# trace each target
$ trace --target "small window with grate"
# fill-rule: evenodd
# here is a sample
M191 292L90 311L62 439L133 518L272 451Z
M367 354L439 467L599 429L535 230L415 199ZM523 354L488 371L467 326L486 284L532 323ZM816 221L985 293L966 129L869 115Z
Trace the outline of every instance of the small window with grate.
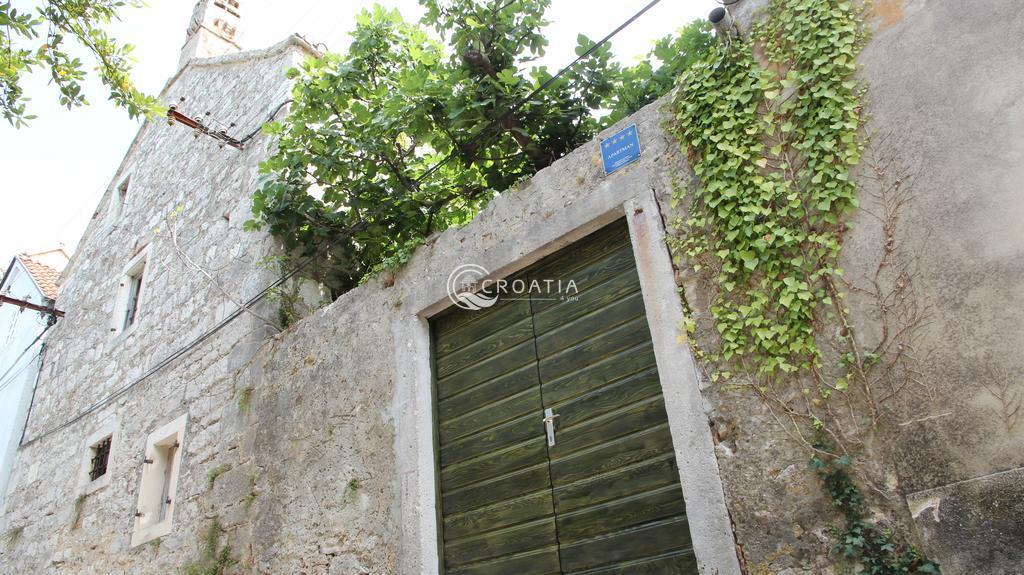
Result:
M112 441L112 437L108 436L91 447L92 452L92 456L90 460L89 480L94 481L105 475L107 471Z

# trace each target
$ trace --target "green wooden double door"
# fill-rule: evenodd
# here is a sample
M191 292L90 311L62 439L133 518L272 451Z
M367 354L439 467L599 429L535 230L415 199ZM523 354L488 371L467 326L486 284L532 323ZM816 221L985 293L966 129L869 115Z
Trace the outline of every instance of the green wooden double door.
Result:
M640 574L697 573L658 374L627 228L622 220L549 257L509 279L556 290L560 279L566 294L503 295L494 307L477 311L453 309L432 320L443 558L446 575ZM571 279L578 293L567 287Z

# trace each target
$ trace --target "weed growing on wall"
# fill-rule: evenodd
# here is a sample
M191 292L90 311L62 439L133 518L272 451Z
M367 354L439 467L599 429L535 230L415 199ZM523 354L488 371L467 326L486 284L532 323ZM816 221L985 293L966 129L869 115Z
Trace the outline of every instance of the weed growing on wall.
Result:
M251 510L252 506L256 499L257 495L255 486L256 484L256 476L254 473L250 473L248 477L249 491L243 500L243 506L247 513Z
M230 465L224 464L216 467L209 470L207 474L207 488L211 489L215 486L216 481L220 476L231 468Z
M87 494L80 494L75 498L71 523L71 529L77 529L81 526L81 522L84 512L85 502L87 498Z
M8 549L13 548L22 538L24 531L24 526L15 526L7 530L4 536Z
M837 541L834 549L836 553L861 565L860 573L867 575L926 574L940 574L939 565L920 555L913 547L901 551L892 531L881 529L865 520L866 508L864 500L848 470L853 460L848 456L827 456L815 455L810 461L809 466L819 477L834 506L842 515L845 521L844 529L835 529L833 534ZM825 452L832 450L831 446L819 442L819 447Z
M237 560L233 557L230 546L226 545L221 548L221 539L224 531L216 518L202 535L201 542L200 557L195 561L184 566L181 570L182 575L223 575L228 568L236 564Z

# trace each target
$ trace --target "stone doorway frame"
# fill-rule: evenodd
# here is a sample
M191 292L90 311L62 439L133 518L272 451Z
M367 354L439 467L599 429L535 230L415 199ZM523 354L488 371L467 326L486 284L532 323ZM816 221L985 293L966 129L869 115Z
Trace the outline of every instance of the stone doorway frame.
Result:
M610 204L583 207L592 214L575 225L570 216L547 222L557 238L520 257L499 264L490 275L495 278L507 276L625 216L627 220L666 408L697 562L702 575L737 575L741 573L729 514L726 504L707 413L700 388L701 379L683 329L684 311L677 289L659 204L652 189L646 187L625 200L610 198ZM447 297L438 300L435 287L424 301L433 301L428 305L419 305L417 313L398 320L392 326L395 343L395 382L396 453L401 511L400 573L434 575L442 572L434 409L431 336L428 319L451 305Z

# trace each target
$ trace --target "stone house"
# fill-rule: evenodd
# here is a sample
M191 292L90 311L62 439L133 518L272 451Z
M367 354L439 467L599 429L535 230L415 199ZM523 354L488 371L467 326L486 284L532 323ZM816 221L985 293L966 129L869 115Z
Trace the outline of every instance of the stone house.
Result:
M687 209L670 201L675 181L695 181L677 142L664 128L670 96L645 108L491 203L470 224L435 235L393 276L375 278L278 334L266 301L238 310L278 276L259 263L276 251L268 237L241 231L258 162L273 143L258 139L236 151L161 122L143 126L61 281L66 317L54 329L8 494L1 568L10 573L172 573L194 566L237 573L423 574L440 573L844 573L828 528L839 521L807 464L807 453L760 400L715 384L688 344L687 315L697 321L696 340L707 339L708 285L665 245L683 232L671 225ZM869 151L884 158L883 176L913 183L914 199L897 219L899 240L916 261L915 292L931 313L915 342L921 390L892 405L867 449L872 469L871 511L952 574L1021 574L1024 521L1024 427L1020 421L1024 260L1019 187L1024 155L1024 62L1019 57L1024 19L999 2L879 0L871 12L872 37L858 60L869 94ZM282 72L313 50L294 37L267 50L188 60L163 92L166 99L186 98L180 109L232 117L242 100L255 103L236 124L259 125L290 88ZM854 279L872 271L889 229L870 217L886 203L871 160L856 175L864 195L844 246L842 265ZM465 265L507 285L560 280L576 288L551 298L505 293L496 302L452 298L449 285ZM601 141L634 124L644 151L638 160L608 175L601 167ZM230 53L215 21L229 3L200 3L192 33ZM765 1L741 0L729 8L743 25ZM96 447L110 439L105 473L91 477ZM875 302L851 296L869 331Z

